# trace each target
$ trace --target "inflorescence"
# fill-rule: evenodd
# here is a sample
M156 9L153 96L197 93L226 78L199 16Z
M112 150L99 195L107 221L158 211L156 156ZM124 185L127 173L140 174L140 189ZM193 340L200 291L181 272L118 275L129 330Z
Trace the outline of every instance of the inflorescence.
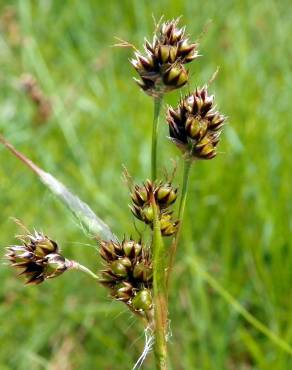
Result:
M108 289L112 298L125 303L134 313L146 313L153 308L153 253L152 246L130 238L120 242L116 240L101 240L99 252L105 267L96 275L83 266L83 270L87 272ZM169 91L180 88L188 82L189 74L184 66L198 57L198 43L190 42L184 28L178 28L178 20L172 20L163 23L155 32L152 42L146 40L144 45L145 55L137 51L131 62L141 78L136 81L143 91L155 98ZM181 149L186 160L211 159L215 157L222 128L226 119L216 108L213 95L208 94L207 87L197 88L191 93L182 98L176 108L170 107L167 110L166 120L169 126L169 135L172 142ZM46 280L59 276L67 270L82 265L68 260L61 253L57 243L39 232L18 237L22 244L9 246L5 256L13 267L19 271L19 275L26 276L26 284L39 284ZM132 186L130 196L132 202L130 206L131 211L136 218L153 229L159 222L161 235L167 237L177 235L181 220L177 219L172 208L178 197L178 188L173 186L171 182L153 181L148 180L141 184Z

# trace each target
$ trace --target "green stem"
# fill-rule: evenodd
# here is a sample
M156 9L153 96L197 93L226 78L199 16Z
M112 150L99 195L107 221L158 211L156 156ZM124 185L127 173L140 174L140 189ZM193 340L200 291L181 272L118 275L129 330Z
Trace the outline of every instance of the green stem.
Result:
M163 94L157 95L159 96L154 97L154 112L153 119L152 134L152 138L151 159L151 175L152 181L155 181L157 177L157 143L158 133L159 115L162 103L163 98Z
M154 328L155 341L154 350L156 362L156 370L167 370L167 345L166 341L167 327L167 319L168 313L167 304L166 287L165 264L165 250L160 228L160 223L158 215L158 209L152 192L151 197L151 202L153 209L153 239L152 243L153 253L153 281L154 321L155 319Z
M182 223L184 215L185 207L187 196L188 187L189 175L192 162L192 160L190 159L185 159L184 164L183 180L182 185L181 197L180 200L178 217L181 223Z
M181 231L184 215L185 207L187 198L188 186L189 177L192 161L191 159L187 158L184 162L183 179L182 184L182 188L179 207L178 218L180 222L177 232L173 240L170 251L169 263L167 275L167 288L169 285L169 281L171 272L173 268L176 253L178 242L180 237Z

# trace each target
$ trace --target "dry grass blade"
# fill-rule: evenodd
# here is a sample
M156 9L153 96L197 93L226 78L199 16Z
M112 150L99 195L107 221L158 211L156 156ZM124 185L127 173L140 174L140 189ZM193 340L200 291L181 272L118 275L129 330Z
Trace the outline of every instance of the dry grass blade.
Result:
M8 142L4 137L0 135L0 142L15 156L20 160L38 176L42 182L57 198L61 200L76 218L79 224L81 224L86 231L98 239L101 238L105 240L117 240L117 238L111 231L107 224L98 217L87 204L80 200L78 196L69 191L67 187L49 173L44 171L21 153L15 149L13 145Z

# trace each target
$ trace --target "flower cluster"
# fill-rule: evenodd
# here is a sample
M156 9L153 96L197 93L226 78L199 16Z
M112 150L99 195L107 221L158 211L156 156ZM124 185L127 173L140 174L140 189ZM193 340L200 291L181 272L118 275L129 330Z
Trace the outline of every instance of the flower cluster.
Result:
M143 90L150 95L155 96L164 92L179 88L186 84L188 80L188 72L183 65L190 62L198 57L198 45L195 43L190 43L185 33L185 28L177 28L178 20L172 20L162 24L158 32L154 35L152 43L146 40L144 47L146 54L144 55L137 51L135 54L135 59L131 60L132 65L137 71L141 79L136 81Z
M177 231L178 221L174 221L172 218L172 211L168 208L176 201L177 195L177 188L172 187L171 183L152 183L149 179L142 186L136 185L133 190L131 196L133 203L130 208L135 217L147 224L149 224L153 229L153 220L154 216L153 211L153 207L151 203L151 193L154 196L155 202L158 207L159 213L158 217L160 222L161 234L164 236L171 236Z
M100 282L110 289L112 297L127 304L133 311L146 311L152 308L152 298L151 294L152 282L152 265L150 253L150 249L144 245L133 240L123 240L122 243L114 242L101 241L100 246L100 254L102 258L106 263L106 267L101 273Z
M185 153L195 159L210 159L216 156L216 147L218 143L222 127L226 118L215 109L214 102L214 95L208 95L207 88L205 87L200 89L198 88L192 93L183 98L176 109L169 107L167 114L167 119L169 126L169 132L171 140Z
M30 234L23 236L19 236L18 238L22 243L22 245L14 245L7 248L6 258L10 261L12 267L14 267L20 271L19 275L24 275L27 279L25 284L41 284L44 280L53 278L60 275L67 269L66 259L61 255L57 243L50 239L46 236L39 232L35 232L34 234Z

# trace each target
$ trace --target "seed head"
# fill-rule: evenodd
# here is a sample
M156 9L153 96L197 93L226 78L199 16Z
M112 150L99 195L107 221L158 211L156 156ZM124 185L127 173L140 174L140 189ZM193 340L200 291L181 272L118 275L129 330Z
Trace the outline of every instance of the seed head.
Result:
M149 248L140 242L139 243L133 240L127 240L123 239L122 243L103 241L101 241L100 255L106 263L106 267L101 273L100 282L109 289L112 297L125 303L133 309L136 310L143 310L144 306L133 304L133 301L140 292L146 289L147 291L152 288L152 262Z
M30 234L18 237L18 239L24 244L20 245L14 245L7 248L7 252L5 256L11 264L12 267L14 267L20 271L19 275L24 275L27 279L25 284L39 284L48 279L53 278L63 273L67 268L66 259L61 255L57 243L41 233L35 231L35 234Z
M142 185L135 185L131 195L133 203L130 208L135 217L145 223L153 227L153 208L150 199L150 195L153 193L156 204L159 210L159 217L161 228L161 232L163 236L168 236L172 235L177 231L178 221L172 220L172 213L168 208L176 201L178 189L173 187L170 183L152 183L149 179Z
M216 110L214 103L214 95L209 96L206 87L201 88L203 89L197 89L192 93L182 99L176 110L171 107L168 108L167 117L167 121L169 125L169 131L171 140L185 153L189 156L195 159L213 159L217 154L216 149L224 122L226 118Z
M138 73L141 79L136 81L141 88L148 94L154 96L182 87L188 82L188 72L183 65L190 62L198 57L198 45L195 43L191 43L185 33L185 28L178 28L178 19L163 23L157 33L154 35L152 43L146 40L144 45L145 55L139 52L135 52L135 58L131 59L131 63Z

